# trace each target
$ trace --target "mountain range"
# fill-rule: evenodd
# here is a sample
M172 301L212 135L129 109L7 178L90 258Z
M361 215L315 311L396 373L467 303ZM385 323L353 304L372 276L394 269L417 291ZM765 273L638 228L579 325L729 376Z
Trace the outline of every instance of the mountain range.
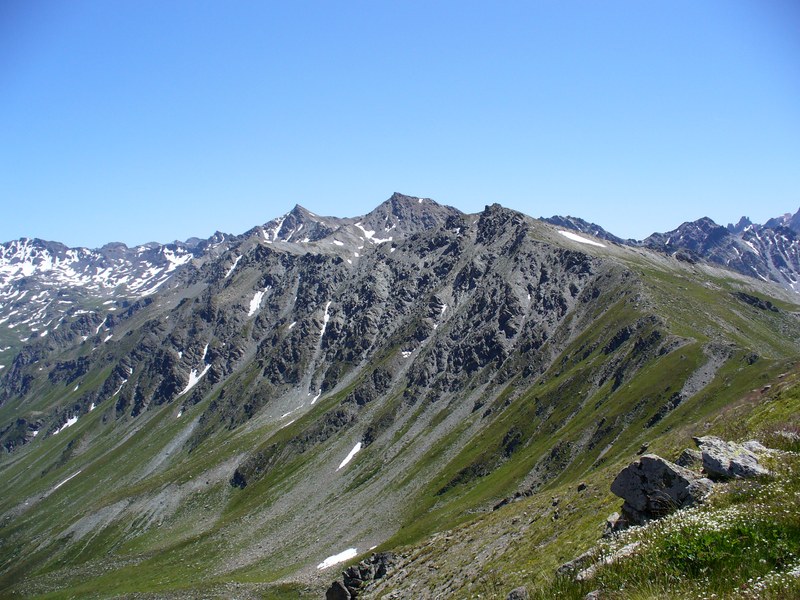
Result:
M26 238L0 245L0 477L7 491L0 500L0 593L13 597L323 597L336 568L376 551L392 551L398 556L393 597L471 597L496 560L514 555L511 504L533 503L586 479L603 510L613 501L601 483L644 446L671 447L710 425L750 390L794 369L800 349L800 213L753 225L747 218L724 228L705 218L638 241L622 239L573 216L535 219L495 204L474 215L421 198L396 193L365 216L349 218L319 216L301 207L239 235L217 233L207 240L86 249ZM476 523L492 532L483 550L422 574L404 567L444 537L463 544ZM554 562L572 552L556 536L542 544ZM517 561L509 570L509 584L531 577Z

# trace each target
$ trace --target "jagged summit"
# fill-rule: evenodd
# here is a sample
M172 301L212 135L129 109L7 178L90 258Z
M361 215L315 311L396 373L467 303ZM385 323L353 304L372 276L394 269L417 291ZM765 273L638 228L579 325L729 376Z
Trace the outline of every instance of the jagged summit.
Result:
M726 228L732 233L740 234L753 225L753 224L749 217L743 215L736 224L729 223Z
M376 236L395 238L399 235L408 235L443 225L451 216L458 216L463 213L452 207L441 205L428 198L410 196L395 192L392 196L367 214L355 220L365 229L369 231L374 231Z

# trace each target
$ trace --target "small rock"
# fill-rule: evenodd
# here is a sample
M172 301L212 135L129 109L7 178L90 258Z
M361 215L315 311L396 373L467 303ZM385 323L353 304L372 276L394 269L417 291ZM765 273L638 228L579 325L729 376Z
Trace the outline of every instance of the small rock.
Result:
M711 436L694 438L702 454L703 467L710 477L722 479L739 478L748 478L769 475L770 471L760 464L757 454L743 445L732 442L727 442L717 437Z
M629 524L627 520L622 517L617 511L607 517L605 524L603 536L604 538L608 538L615 533L627 528Z
M643 443L640 448L637 452L637 455L642 455L647 451L649 447L649 443Z
M593 555L592 551L587 551L574 559L563 564L556 570L556 574L562 576L574 575L575 574L586 569L593 561Z
M527 589L523 585L510 591L505 600L529 600L529 595Z
M585 595L583 600L598 600L601 598L600 591L601 590L593 590Z

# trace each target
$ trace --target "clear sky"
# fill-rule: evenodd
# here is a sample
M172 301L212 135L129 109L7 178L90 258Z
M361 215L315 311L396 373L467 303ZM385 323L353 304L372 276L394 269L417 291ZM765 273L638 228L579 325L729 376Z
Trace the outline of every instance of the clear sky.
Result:
M0 4L0 241L29 236L94 247L113 240L130 244L210 236L216 229L237 234L288 211L296 202L319 214L354 216L367 212L395 191L428 197L471 213L494 201L536 217L571 214L597 223L619 236L640 238L707 215L722 225L745 214L758 222L800 208L800 3L795 0L511 1L355 1L3 0Z

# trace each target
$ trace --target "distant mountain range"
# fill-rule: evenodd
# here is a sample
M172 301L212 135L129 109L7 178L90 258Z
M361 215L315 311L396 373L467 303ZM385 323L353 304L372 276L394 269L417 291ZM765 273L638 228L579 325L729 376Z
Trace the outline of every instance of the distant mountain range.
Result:
M332 236L332 241L351 244L360 239L373 243L407 234L415 228L432 226L437 218L458 215L458 210L438 206L430 200L422 200L436 209L422 216L401 207L402 194L395 194L389 202L362 218L320 217L298 205L288 213L238 236L218 232L206 240L193 239L169 244L152 243L131 248L121 243L110 243L98 249L69 248L60 243L26 238L0 244L0 324L17 331L21 340L45 335L57 327L63 316L79 315L86 311L85 301L108 300L112 311L125 307L132 301L149 296L161 288L181 279L182 267L193 260L196 266L222 256L233 247L253 237L271 243L315 244ZM642 241L624 240L606 231L600 226L575 217L554 216L543 220L552 224L618 244L652 249L689 262L705 261L800 292L800 216L800 211L771 219L762 225L754 224L745 216L736 225L720 226L707 218L685 223L673 231L653 234Z
M656 250L689 262L704 261L731 269L746 275L777 283L795 292L800 290L800 212L788 214L768 220L764 225L754 224L746 217L742 217L736 225L730 224L724 227L707 218L684 223L676 229L665 233L654 233L642 241L623 240L607 232L601 227L578 218L555 216L545 220L551 223L616 243Z

